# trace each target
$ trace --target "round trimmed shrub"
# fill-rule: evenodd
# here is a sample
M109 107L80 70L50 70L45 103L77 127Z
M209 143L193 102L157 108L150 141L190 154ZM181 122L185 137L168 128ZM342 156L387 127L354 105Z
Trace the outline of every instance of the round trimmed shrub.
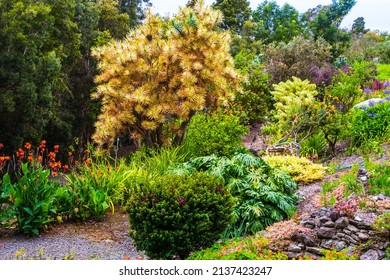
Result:
M219 239L220 235L232 221L233 205L233 199L230 193L224 186L222 180L208 174L200 172L189 175L166 175L144 184L133 194L129 200L126 210L129 215L130 227L130 236L138 250L144 250L151 259L185 259L190 253L209 246Z

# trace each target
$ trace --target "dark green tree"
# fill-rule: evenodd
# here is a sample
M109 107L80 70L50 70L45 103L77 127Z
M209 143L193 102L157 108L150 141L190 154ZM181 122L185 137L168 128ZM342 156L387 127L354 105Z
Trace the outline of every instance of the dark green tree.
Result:
M351 29L352 34L358 37L360 37L368 31L368 30L365 29L365 21L363 17L359 17L355 19L352 26L352 31Z
M48 123L52 119L54 98L53 91L61 82L61 62L66 53L65 48L59 49L57 44L50 39L56 36L56 32L60 27L55 25L56 21L50 6L40 2L25 0L1 0L0 5L0 135L0 141L8 150L14 150L22 145L24 140L28 139L32 142L40 140Z
M326 41L332 45L332 53L334 60L347 48L350 43L351 37L349 32L340 28L340 24L344 18L356 4L356 0L333 0L331 5L319 6L306 12L304 15L304 19L307 23L308 31L317 39L320 37L324 38Z
M145 9L152 6L152 5L149 0L117 0L117 1L119 5L119 9L121 13L125 13L129 15L130 23L130 27L132 28L139 24L142 19L144 19L144 15Z
M245 21L249 20L251 12L249 5L249 1L245 0L217 0L213 3L213 7L222 11L224 18L221 28L226 30L227 29L231 30L231 31L239 34L242 30Z
M253 13L253 20L257 25L256 38L266 44L274 42L289 42L294 37L303 33L303 27L299 13L295 8L288 4L281 7L274 1L263 1Z

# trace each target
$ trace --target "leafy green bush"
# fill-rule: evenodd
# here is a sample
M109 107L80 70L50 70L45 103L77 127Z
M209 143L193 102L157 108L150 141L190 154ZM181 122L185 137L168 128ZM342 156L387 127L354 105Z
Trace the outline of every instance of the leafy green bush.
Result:
M232 196L224 186L222 180L205 173L194 173L188 176L166 175L145 183L136 190L129 200L126 210L129 214L130 228L130 235L138 250L144 250L150 258L159 259L172 259L178 257L184 259L192 252L211 245L219 238L221 233L232 220L233 202Z
M350 131L351 141L351 146L358 147L362 145L366 142L370 140L377 140L381 139L385 136L390 136L390 101L385 101L387 102L380 103L367 108L359 109L354 109L352 123Z
M7 190L9 194L6 194L9 198L12 215L16 217L16 222L17 228L21 230L24 234L31 235L31 234L38 235L40 230L44 229L46 224L53 221L57 211L54 205L56 197L56 190L59 186L59 182L50 180L49 178L50 170L45 170L40 165L34 168L29 168L29 164L23 162L22 167L22 175L15 184L11 183L10 175L6 174L3 179L2 191Z
M92 174L92 173L88 166L83 166L80 174L74 171L65 177L67 181L66 187L59 190L60 194L58 199L61 204L61 213L69 218L73 218L85 220L91 218L97 220L101 220L104 216L106 211L110 206L112 210L114 209L112 200L109 194L108 185L101 185L102 182L99 178L100 174Z
M263 160L250 154L239 153L231 158L212 156L194 158L188 162L179 165L174 169L168 172L176 174L191 174L197 171L206 171L213 175L223 179L232 194L237 200L234 210L234 222L225 230L224 237L234 237L257 232L264 229L275 222L291 217L295 212L296 208L297 197L294 192L298 187L288 174L278 169L273 169Z
M381 81L390 80L390 64L380 64L376 66L378 67L377 68L378 72L376 76L377 79Z
M203 114L198 114L193 117L187 129L184 141L184 149L188 152L189 157L204 156L214 154L218 155L231 156L236 151L242 147L241 137L248 132L248 128L240 124L239 117L232 115L224 115L221 113L216 113L211 115Z
M372 226L374 230L379 231L377 232L387 235L390 239L390 212L386 212L378 216L377 216L373 225Z

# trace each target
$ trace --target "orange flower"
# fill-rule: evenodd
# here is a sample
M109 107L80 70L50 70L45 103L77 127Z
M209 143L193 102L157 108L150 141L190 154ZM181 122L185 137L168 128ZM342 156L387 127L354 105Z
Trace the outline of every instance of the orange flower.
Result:
M73 154L70 150L68 153L68 157L71 157Z
M16 151L17 158L18 156L21 160L24 156L24 150L20 148L19 148L17 152Z
M54 148L54 152L57 153L58 153L59 145L55 145Z
M25 148L29 150L30 148L31 150L31 144L28 142L26 142L24 146Z
M67 170L69 169L69 166L65 164L63 167L66 171Z
M90 152L87 148L84 152L85 154Z
M85 162L87 165L91 163L91 159L89 158L88 157L85 161Z
M31 162L33 161L33 154L31 153L29 153L28 157L28 161Z
M44 140L42 140L40 145L39 148L42 154L45 150L46 144L46 141Z
M58 175L58 173L56 172L52 172L52 175L55 177L59 176Z
M130 260L132 259L128 256L124 256L123 260Z
M54 161L56 156L54 152L50 152L48 155L48 157L51 159L49 160L53 160Z
M11 202L13 202L13 200L11 196L10 196L8 200Z
M42 163L42 156L38 156L38 162L41 163Z

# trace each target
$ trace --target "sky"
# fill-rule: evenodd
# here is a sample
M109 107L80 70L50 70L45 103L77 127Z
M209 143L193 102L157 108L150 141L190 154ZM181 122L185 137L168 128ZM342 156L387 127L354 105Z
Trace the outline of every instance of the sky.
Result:
M341 27L350 29L354 20L358 17L364 17L365 21L366 27L372 30L378 30L382 32L386 31L390 33L390 0L357 0L357 4L352 9L342 22ZM180 6L184 7L188 0L150 0L153 4L152 11L163 15L171 15L177 12ZM318 5L327 5L333 2L331 0L275 0L281 6L288 3L302 13L306 11L310 8L314 8ZM251 8L254 9L264 0L250 0ZM205 5L210 5L216 1L212 0L205 0Z

